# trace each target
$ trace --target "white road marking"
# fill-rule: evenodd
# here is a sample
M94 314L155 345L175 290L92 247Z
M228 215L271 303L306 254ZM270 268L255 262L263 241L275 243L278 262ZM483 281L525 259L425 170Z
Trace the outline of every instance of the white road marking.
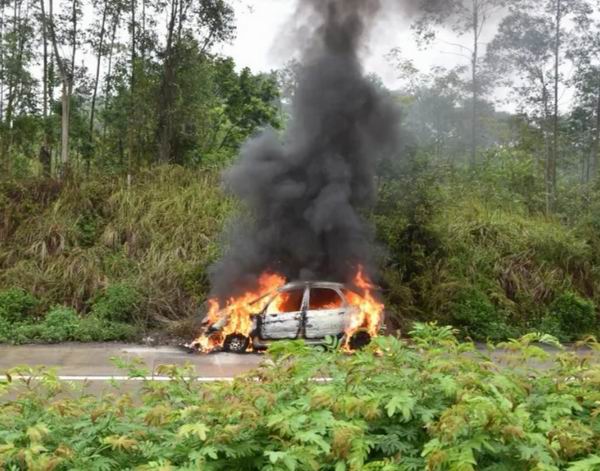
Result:
M56 377L62 381L109 381L113 380L118 381L173 381L173 378L165 376L155 376L139 377L117 376L119 375L111 376L108 375L104 376L100 375L96 376L60 375ZM226 382L233 381L235 377L184 377L185 380L194 380L200 382ZM19 380L42 379L44 378L40 376L11 375L12 381ZM8 381L8 377L5 375L0 375L0 381Z
M111 376L107 375L103 376L100 375L96 376L61 375L60 375L56 377L62 381L87 381L91 382L96 381L111 381L111 380L124 382L131 381L135 381L139 382L144 381L173 381L173 378L165 376L158 376L136 377L132 378L127 376ZM235 380L235 377L183 377L182 379L189 381L192 380L203 383L224 382L231 382ZM11 375L11 381L21 380L42 379L44 378L41 376ZM328 382L332 381L332 378L324 377L312 379L315 382ZM6 382L9 378L5 375L0 375L0 381Z
M142 354L146 353L155 354L159 354L163 353L168 354L186 355L188 353L181 349L172 347L152 347L137 346L133 347L126 347L121 350L125 353L138 354Z

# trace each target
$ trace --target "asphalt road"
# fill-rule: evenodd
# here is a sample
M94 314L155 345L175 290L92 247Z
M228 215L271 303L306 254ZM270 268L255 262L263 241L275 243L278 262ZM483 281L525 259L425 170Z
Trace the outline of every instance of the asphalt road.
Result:
M126 344L85 344L67 343L58 345L32 345L16 346L0 345L0 379L6 370L20 365L56 367L60 377L69 380L107 380L113 377L120 379L127 374L114 365L110 358L117 357L130 360L136 357L142 360L150 372L151 377L158 377L157 368L161 365L182 365L190 363L195 366L197 375L208 381L228 379L251 370L261 363L263 356L255 354L238 355L224 353L204 355L191 354L175 347L154 347Z
M225 353L209 354L192 354L174 347L152 347L139 345L107 343L91 344L66 343L57 345L34 345L16 346L0 345L0 380L5 379L5 372L18 365L38 366L42 365L56 369L60 378L67 381L107 382L112 379L119 381L127 381L127 372L120 370L110 359L114 357L129 359L139 358L146 366L149 372L148 379L167 380L158 370L159 365L182 365L189 363L193 365L199 380L207 382L232 380L236 376L256 368L265 357L260 354L247 354L241 355ZM501 365L507 360L507 353L497 349L492 355L493 361ZM534 361L535 367L544 368L548 366L547 362ZM600 353L592 354L593 362L600 362ZM551 354L558 353L556 349L544 348ZM581 350L577 352L582 356L589 354L589 351Z

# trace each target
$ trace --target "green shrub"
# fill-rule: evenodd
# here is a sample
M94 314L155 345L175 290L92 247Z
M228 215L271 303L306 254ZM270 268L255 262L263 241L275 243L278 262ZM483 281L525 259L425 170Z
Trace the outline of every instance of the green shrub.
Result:
M77 221L77 227L79 232L78 243L83 247L89 248L94 246L97 241L99 234L99 222L97 218L92 214L85 214Z
M0 292L0 317L10 322L19 322L29 319L34 313L39 301L32 295L24 290L17 288L13 288Z
M19 345L21 344L36 343L43 341L43 326L39 323L34 324L30 323L20 323L11 325L11 334L8 339L8 343Z
M0 316L0 343L8 343L10 339L11 333L13 326L14 325L4 318Z
M531 335L504 345L507 362L491 367L490 355L477 352L473 344L458 344L450 328L416 325L413 343L387 337L379 338L362 352L351 356L335 348L319 351L300 342L280 342L272 345L261 368L230 381L205 383L189 380L199 374L192 367L162 366L156 371L171 380L117 384L100 398L58 380L55 373L37 369L15 368L8 374L35 376L29 382L0 383L0 469L14 470L132 470L289 471L598 471L600 464L598 406L600 366L574 355L551 357L534 343L554 341L540 335ZM123 360L115 362L132 377L147 376L150 365ZM142 385L133 406L132 384ZM542 369L533 359L545 362ZM329 381L314 381L325 376Z
M137 335L137 331L135 327L125 323L111 321L94 315L82 318L74 333L74 340L85 342L120 341L126 341L135 339Z
M474 340L502 340L515 335L515 331L508 326L505 318L503 318L502 313L489 299L482 291L474 287L460 291L455 302L451 304L451 321L454 326L459 328L463 334Z
M93 315L99 318L117 322L132 322L138 309L141 299L140 293L134 288L125 284L114 284L105 289L103 293L99 295L93 304L91 311Z
M112 321L97 315L91 315L81 319L74 309L62 306L56 306L49 311L42 322L33 323L29 320L22 322L12 322L0 317L0 343L20 344L33 343L55 343L69 341L95 342L110 341L127 341L134 340L137 336L137 329L130 324Z
M59 306L54 308L48 313L47 313L41 326L41 340L52 343L74 340L74 336L79 326L80 320L76 311L71 308Z
M550 327L550 334L553 327L558 335L558 336L566 340L574 340L586 334L594 333L597 328L597 318L593 302L582 298L576 294L571 292L566 292L555 299L549 307L547 317L542 324Z

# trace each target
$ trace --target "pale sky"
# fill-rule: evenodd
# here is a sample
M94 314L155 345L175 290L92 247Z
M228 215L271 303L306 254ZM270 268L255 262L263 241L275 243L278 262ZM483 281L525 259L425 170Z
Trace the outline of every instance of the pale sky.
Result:
M220 51L224 54L232 56L240 67L249 67L255 72L264 72L280 68L289 60L294 52L282 45L281 34L286 24L294 14L294 8L297 0L239 0L236 4L237 37L232 44L221 46ZM461 39L448 32L442 32L436 44L426 51L418 50L408 23L394 15L383 15L373 33L371 40L363 54L363 63L367 72L377 73L389 88L394 88L398 85L397 74L384 57L392 48L399 47L402 51L404 56L414 60L416 66L424 72L434 65L450 66L468 64L467 59L457 55L462 50L443 41L458 42L468 46L468 40ZM493 21L488 29L488 39L493 36L495 25Z

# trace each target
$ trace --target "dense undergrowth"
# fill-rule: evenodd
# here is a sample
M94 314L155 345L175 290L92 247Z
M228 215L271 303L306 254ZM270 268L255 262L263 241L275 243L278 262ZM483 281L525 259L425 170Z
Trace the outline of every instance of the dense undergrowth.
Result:
M227 218L235 211L235 203L220 193L218 171L166 166L140 172L129 187L119 176L80 178L68 183L32 178L0 182L0 342L131 339L153 330L184 336L192 336L194 314L205 300L209 289L207 270L222 249L219 236ZM380 247L381 280L392 325L406 331L412 320L437 320L457 326L463 336L478 340L500 340L542 330L568 342L599 331L600 295L600 190L566 185L556 215L544 215L543 189L536 186L531 164L522 155L496 155L474 173L416 162L395 177L380 179L380 199L372 215ZM55 334L51 325L61 315L78 327ZM15 308L15 298L21 298L21 307Z
M170 376L173 381L143 381L140 392L130 393L115 385L113 390L98 398L69 383L60 382L53 371L24 367L15 368L8 373L9 382L0 383L0 467L9 470L109 470L116 469L158 470L369 471L474 471L596 471L600 469L600 366L572 353L560 352L551 360L537 342L556 343L554 338L533 335L502 345L507 352L501 361L492 362L488 353L477 352L472 344L459 344L450 329L417 323L410 343L390 337L380 338L369 349L349 356L337 350L317 351L299 342L274 344L261 368L231 382L199 384L192 367L158 366L157 373ZM132 378L147 374L144 365L133 362L126 365ZM590 342L588 346L600 352L600 345Z
M389 307L406 319L437 320L459 327L463 336L478 340L500 340L519 336L532 331L543 331L556 336L562 341L570 341L598 331L600 298L599 238L600 192L598 188L573 186L563 189L562 207L551 217L543 213L543 189L536 187L532 165L513 155L496 155L476 171L467 172L424 166L409 172L409 176L384 183L375 216L379 236L385 251L382 263Z
M178 167L161 167L137 174L130 188L119 177L107 176L66 184L50 180L30 179L0 183L0 293L0 322L18 322L26 327L30 320L37 324L57 305L75 309L81 317L82 330L87 331L88 322L110 327L106 339L131 337L131 329L122 329L123 323L134 324L139 331L189 317L204 299L208 289L206 269L218 251L218 236L226 216L231 213L232 204L220 194L217 173L213 171L194 171ZM11 306L2 304L16 287L34 298L21 318L19 310L3 315ZM32 338L49 340L38 325ZM81 341L87 334L67 336Z

